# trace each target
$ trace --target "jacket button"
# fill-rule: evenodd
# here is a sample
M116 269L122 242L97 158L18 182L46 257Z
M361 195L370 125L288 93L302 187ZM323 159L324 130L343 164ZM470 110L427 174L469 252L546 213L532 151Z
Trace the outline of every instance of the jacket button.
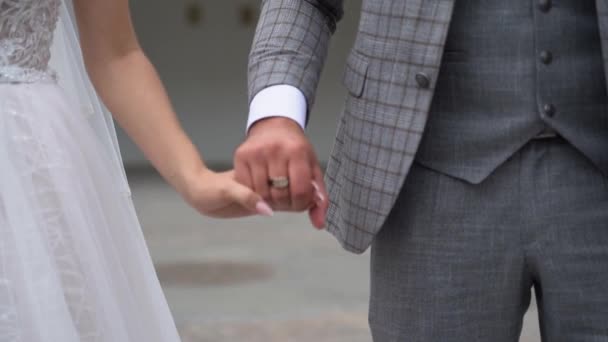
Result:
M430 82L429 76L422 72L420 72L415 75L415 79L417 83L420 88L427 89L430 87Z

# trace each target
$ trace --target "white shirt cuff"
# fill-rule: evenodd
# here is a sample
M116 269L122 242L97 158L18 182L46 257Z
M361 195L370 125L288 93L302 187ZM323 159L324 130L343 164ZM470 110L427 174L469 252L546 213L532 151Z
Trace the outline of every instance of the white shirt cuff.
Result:
M250 109L247 127L247 132L253 124L260 120L271 117L285 117L296 121L304 130L306 125L307 105L305 97L301 91L295 87L288 85L276 85L264 89L257 94L253 99L250 105Z

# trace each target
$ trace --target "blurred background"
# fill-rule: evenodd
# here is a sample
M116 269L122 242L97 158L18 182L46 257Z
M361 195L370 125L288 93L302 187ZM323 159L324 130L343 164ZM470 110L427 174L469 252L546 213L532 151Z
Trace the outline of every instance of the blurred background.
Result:
M231 221L219 221L202 217L185 205L175 193L153 172L141 153L121 130L119 137L139 216L160 278L184 342L225 342L229 341L266 342L371 342L367 324L367 304L369 289L368 265L369 255L356 256L343 251L328 233L314 231L304 215L279 215L273 219L255 218ZM141 43L163 79L184 126L211 166L218 169L230 168L233 152L243 139L248 109L246 86L247 57L257 22L260 0L131 0L132 12ZM307 132L322 162L326 163L333 141L337 118L341 111L345 94L341 79L347 54L355 36L361 0L348 0L346 4L346 15L333 40L330 54L318 92L318 97ZM539 340L534 306L527 318L522 341L531 342Z
M229 0L225 1L203 0L131 0L136 28L145 51L158 69L186 129L210 163L223 166L231 164L233 152L244 137L248 109L247 96L247 59L257 22L260 0ZM349 0L347 4L348 16L342 23L333 41L332 48L319 90L316 106L308 131L321 160L327 160L333 140L337 118L343 103L345 91L340 85L346 56L354 39L360 0ZM147 165L141 152L121 133L121 144L126 164L130 166Z

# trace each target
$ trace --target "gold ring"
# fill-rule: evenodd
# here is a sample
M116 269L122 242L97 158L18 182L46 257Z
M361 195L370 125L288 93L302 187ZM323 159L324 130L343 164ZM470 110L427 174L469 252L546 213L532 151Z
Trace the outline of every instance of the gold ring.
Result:
M273 178L270 178L269 181L269 186L274 187L272 188L283 189L288 188L290 183L289 184L289 179L286 177L277 177Z

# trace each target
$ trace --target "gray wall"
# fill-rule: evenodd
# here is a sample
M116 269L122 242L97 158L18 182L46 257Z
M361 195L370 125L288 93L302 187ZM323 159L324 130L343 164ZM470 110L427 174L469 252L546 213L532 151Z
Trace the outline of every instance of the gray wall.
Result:
M233 151L243 139L247 115L246 76L247 58L255 26L242 24L238 10L245 5L254 5L256 16L260 1L250 0L171 0L137 0L131 2L135 26L144 49L157 68L167 87L181 121L209 164L224 165L231 163ZM318 99L307 131L322 161L326 161L333 142L337 118L342 109L345 91L341 84L341 78L347 54L352 44L356 30L360 0L348 0L347 5L347 15L340 25L333 40L330 54L318 93ZM146 161L138 149L120 130L119 137L125 162L129 166L146 165ZM185 18L185 7L193 2L200 4L203 9L203 18L199 27L190 26Z

